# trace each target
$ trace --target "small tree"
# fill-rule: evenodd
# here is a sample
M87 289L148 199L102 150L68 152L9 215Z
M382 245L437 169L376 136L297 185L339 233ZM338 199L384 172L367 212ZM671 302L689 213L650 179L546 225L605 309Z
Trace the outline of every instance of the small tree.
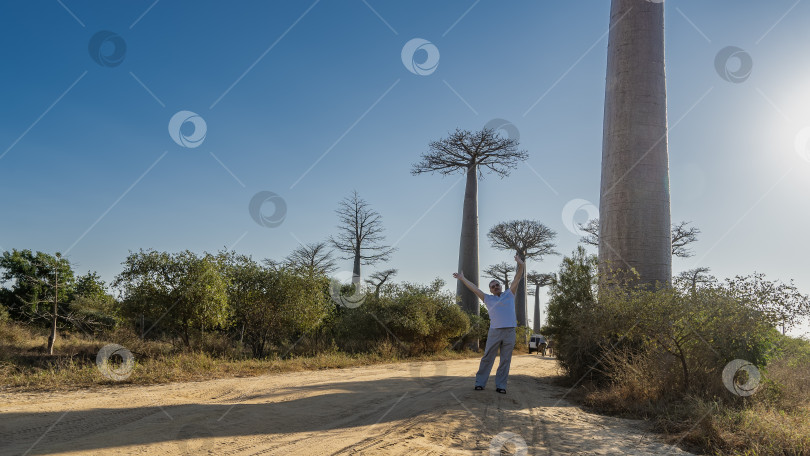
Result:
M489 232L488 236L493 247L504 250L513 250L525 261L530 258L541 260L543 256L559 254L554 249L555 245L552 241L556 235L554 231L537 221L529 220L515 220L495 225ZM515 303L518 322L519 326L527 326L525 268L524 269L524 276L520 278ZM506 288L510 284L505 284Z
M396 275L398 271L397 269L387 269L382 271L378 271L372 274L369 279L366 280L366 284L367 283L375 288L375 297L379 297L381 287L392 277Z
M383 244L384 239L381 215L369 207L368 203L358 196L357 191L353 191L352 195L341 201L336 211L340 222L338 226L339 232L337 236L331 237L330 241L334 247L345 254L344 259L353 259L353 283L356 287L360 285L361 278L360 271L361 264L366 265L372 265L382 261L388 261L390 256L396 249Z
M302 334L315 328L326 315L330 306L325 291L328 279L324 276L305 277L286 267L272 268L268 266L263 266L246 256L236 255L230 259L226 269L229 283L228 294L229 301L233 309L235 322L239 326L246 344L250 346L255 357L264 357L272 346L277 347Z
M47 345L48 354L52 355L57 332L57 323L60 316L60 302L64 307L72 294L75 286L74 273L68 261L57 252L54 256L41 252L34 254L29 250L5 251L0 259L0 267L3 271L2 282L13 282L10 292L2 294L13 315L20 319L26 319L30 321L48 321L51 330Z
M483 176L484 168L504 178L520 162L528 158L526 151L518 149L519 142L515 139L501 137L494 129L485 128L475 132L457 129L447 137L430 143L428 152L422 155L421 161L413 165L412 175L437 172L444 175L460 172L466 174L466 184L464 196L458 267L473 284L478 285L479 275L478 244L479 240L478 225L478 179ZM479 299L459 281L457 285L457 293L461 298L461 308L470 314L479 315Z
M106 328L113 328L119 321L118 313L119 313L118 303L112 295L108 293L105 283L96 272L89 271L85 274L77 278L74 292L69 301L68 312L65 317L73 326L83 331L93 333Z
M583 375L586 371L575 368L583 364L581 358L583 351L592 347L580 347L577 342L578 330L577 314L584 309L593 306L596 300L597 274L597 255L589 255L581 245L569 256L564 257L555 280L550 287L550 295L548 306L546 325L541 328L541 332L554 338L559 361L564 369L575 374Z
M301 269L312 275L328 275L337 270L338 268L332 255L333 251L328 249L328 242L318 242L298 246L286 259L287 264L294 269Z
M713 284L717 282L717 279L713 276L708 274L711 268L705 267L699 267L679 273L675 280L675 284L678 285L682 288L690 290L693 296L697 290L699 284Z
M509 287L511 283L510 278L510 274L514 274L516 271L516 267L515 263L503 262L491 266L483 271L486 276L501 281L504 285L504 287Z
M227 323L229 314L227 299L227 279L223 276L220 258L207 254L199 256L189 251L173 254L148 250L142 250L128 256L124 263L125 268L116 278L114 285L122 288L124 308L130 317L145 315L156 324L160 322L167 330L179 333L185 345L190 347L190 329L197 329L202 331L208 328L223 326Z

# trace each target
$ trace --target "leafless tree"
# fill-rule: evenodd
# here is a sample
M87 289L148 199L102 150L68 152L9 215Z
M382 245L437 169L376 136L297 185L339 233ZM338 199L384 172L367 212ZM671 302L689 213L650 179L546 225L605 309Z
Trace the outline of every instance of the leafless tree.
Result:
M312 274L318 274L327 275L337 270L338 268L332 255L333 251L328 249L328 242L320 241L322 242L304 244L299 246L286 258L286 262L295 268L300 268L305 270Z
M544 255L557 255L553 241L556 235L554 231L537 221L529 220L515 220L507 222L503 222L496 225L489 231L488 236L493 247L504 250L513 250L525 261L531 258L540 260ZM524 276L520 280L515 302L518 325L527 326L526 303L526 280L524 267Z
M381 288L385 283L389 279L397 274L398 270L396 269L387 269L382 271L378 271L370 275L369 279L365 279L366 283L375 287L375 296L379 298L379 292Z
M511 284L510 275L516 273L516 263L502 262L491 266L483 271L486 276L502 281L505 290Z
M496 133L494 129L485 128L475 132L457 129L446 137L430 143L428 152L421 156L421 161L413 165L412 175L437 172L443 175L447 175L459 172L466 174L466 183L463 207L458 269L464 272L468 280L477 285L479 281L478 244L479 240L478 219L478 180L486 169L504 178L520 162L528 159L528 152L518 149L519 143L517 139L505 138ZM479 315L478 298L459 281L456 293L461 296L461 306L467 313Z
M698 240L696 236L702 232L696 227L686 227L692 222L681 222L671 226L671 254L683 258L687 258L694 255L693 251L685 247ZM584 224L579 224L579 228L586 233L579 241L585 244L595 246L599 246L599 218L590 220Z
M384 239L381 215L372 209L366 201L360 198L357 191L353 191L352 195L343 199L336 211L340 222L338 226L339 232L336 236L330 237L330 241L335 248L344 254L343 259L353 259L353 284L358 285L360 281L360 265L372 265L382 261L387 261L396 249L382 244Z

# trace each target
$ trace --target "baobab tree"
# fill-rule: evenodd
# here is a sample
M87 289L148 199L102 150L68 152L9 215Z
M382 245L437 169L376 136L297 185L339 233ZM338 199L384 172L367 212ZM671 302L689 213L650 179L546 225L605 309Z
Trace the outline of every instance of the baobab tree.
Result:
M693 251L687 248L688 245L698 240L696 236L702 232L696 227L686 227L692 222L685 222L683 221L677 224L673 224L671 228L671 251L672 255L682 258L687 258L694 255ZM586 224L579 224L579 228L587 234L580 238L580 242L588 245L599 246L599 218L588 221Z
M641 284L670 283L672 270L670 197L668 161L664 34L664 1L612 0L611 4L606 83L600 197L600 239L598 257L600 271L609 268L636 269Z
M493 172L502 178L509 175L510 170L515 168L518 163L528 158L528 152L518 149L519 143L517 139L505 138L496 133L495 129L486 128L475 132L457 129L447 137L430 143L428 152L422 155L421 161L413 165L411 173L415 175L431 172L437 172L444 175L460 172L466 174L466 183L463 206L459 253L458 270L464 272L467 279L477 286L479 281L479 263L478 244L479 240L478 219L478 179L483 177L484 169ZM461 296L461 308L471 314L479 315L479 304L477 296L459 281L457 285L457 294Z
M372 265L382 261L387 261L396 249L382 244L384 240L381 215L369 207L368 203L360 197L357 191L353 191L352 195L341 201L336 211L340 222L338 235L330 237L330 241L335 248L345 254L341 259L353 259L353 273L352 282L356 287L360 285L360 265Z
M396 269L387 269L382 271L378 271L370 275L370 279L366 279L366 283L374 287L375 291L375 297L379 297L379 293L382 286L391 278L397 274L398 270Z
M332 255L333 251L328 249L328 242L320 241L322 242L303 244L298 246L286 259L286 263L294 268L302 269L307 271L312 274L328 275L337 270L338 268Z
M539 333L541 328L540 319L540 302L539 295L541 287L547 286L553 283L555 279L555 275L553 274L539 273L535 271L531 271L526 274L526 280L535 287L533 294L535 298L533 325L533 329L534 333Z
M489 231L488 236L492 246L498 249L515 251L525 262L531 258L541 260L543 256L559 254L554 249L555 245L553 241L556 235L554 231L537 221L529 220L515 220L507 222L503 222L496 225ZM526 297L526 278L524 269L524 276L520 280L515 301L517 319L520 326L527 326Z
M502 281L505 287L511 286L510 275L516 273L516 267L515 263L502 262L491 266L483 271L486 277L490 277Z

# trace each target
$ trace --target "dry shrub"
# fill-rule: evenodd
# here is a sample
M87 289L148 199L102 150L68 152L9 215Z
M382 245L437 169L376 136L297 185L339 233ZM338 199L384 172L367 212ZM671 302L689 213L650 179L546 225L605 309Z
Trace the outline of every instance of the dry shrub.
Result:
M672 388L672 382L667 369L662 369L662 359L648 352L640 351L633 353L628 349L612 351L607 351L604 357L603 363L606 375L611 379L608 387L594 388L585 396L587 403L604 411L625 415L640 416L648 416L652 410L658 408L653 404L658 404Z

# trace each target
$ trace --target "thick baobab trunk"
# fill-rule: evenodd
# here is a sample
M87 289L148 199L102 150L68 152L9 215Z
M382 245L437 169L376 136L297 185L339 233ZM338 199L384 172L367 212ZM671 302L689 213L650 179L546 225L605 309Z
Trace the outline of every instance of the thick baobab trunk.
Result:
M354 259L353 269L352 282L356 290L361 280L360 271L360 249L358 245Z
M477 164L468 168L463 208L458 267L469 281L477 286L479 282L479 264L478 243L479 239L477 193L478 187ZM470 314L479 315L479 301L477 296L458 280L457 289L457 294L461 296L461 309Z
M518 285L518 289L515 298L516 315L518 326L527 327L527 295L526 282L527 284L526 276L527 274L525 266ZM522 260L525 261L525 255L521 251L520 255ZM504 286L509 287L510 283Z
M533 332L539 334L541 326L540 321L540 300L539 295L540 285L535 285L535 300L534 309L533 328Z
M664 3L645 0L612 0L608 53L603 141L600 207L599 248L599 270L635 268L643 284L668 283L671 279L671 231L668 162L666 95L664 54Z

